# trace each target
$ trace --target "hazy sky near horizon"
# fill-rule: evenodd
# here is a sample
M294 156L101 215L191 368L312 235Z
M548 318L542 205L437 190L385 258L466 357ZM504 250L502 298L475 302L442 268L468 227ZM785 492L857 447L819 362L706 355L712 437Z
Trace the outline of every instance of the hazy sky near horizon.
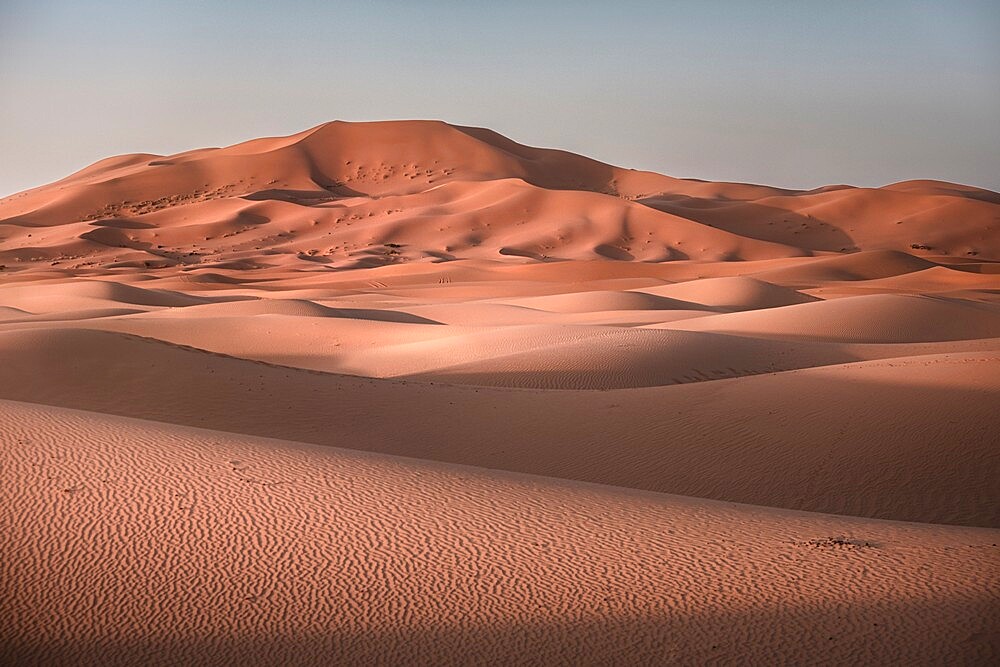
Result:
M711 180L735 180L805 188L834 183L874 186L912 178L937 178L1000 190L1000 3L993 1L772 2L534 1L481 2L477 0L331 2L301 1L0 0L0 196L49 182L106 156L134 152L168 153L296 132L325 121L432 118L493 129L522 143L566 149L623 166Z

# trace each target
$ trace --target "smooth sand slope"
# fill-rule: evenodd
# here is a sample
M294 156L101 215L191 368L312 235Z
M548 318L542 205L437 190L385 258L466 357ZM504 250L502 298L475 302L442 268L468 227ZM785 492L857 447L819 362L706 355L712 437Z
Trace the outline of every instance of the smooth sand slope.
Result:
M1000 603L998 531L873 521L771 510L431 464L50 408L0 401L0 550L0 584L6 612L0 617L0 656L9 664L427 664L703 664L714 662L833 664L984 663L990 659Z
M523 146L489 131L434 122L329 123L295 135L167 156L111 157L57 182L0 200L0 652L29 664L365 663L424 664L987 663L997 659L1000 501L1000 194L955 184L916 180L877 188L834 186L808 191L680 179L608 165L564 152Z

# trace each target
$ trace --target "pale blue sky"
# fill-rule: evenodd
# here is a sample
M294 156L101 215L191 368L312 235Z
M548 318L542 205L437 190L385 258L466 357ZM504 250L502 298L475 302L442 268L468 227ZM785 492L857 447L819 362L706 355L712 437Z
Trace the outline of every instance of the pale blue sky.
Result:
M879 185L910 178L936 178L1000 189L1000 2L702 2L392 1L346 2L294 1L0 0L0 195L57 179L102 157L129 152L166 153L294 132L331 119L439 118L454 123L490 127L522 143L562 148L617 164L680 176L810 187L832 183Z

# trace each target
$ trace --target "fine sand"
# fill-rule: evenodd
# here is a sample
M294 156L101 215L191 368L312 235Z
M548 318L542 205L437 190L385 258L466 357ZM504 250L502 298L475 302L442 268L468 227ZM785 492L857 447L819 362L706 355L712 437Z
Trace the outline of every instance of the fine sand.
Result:
M1 521L0 591L6 604L0 624L5 664L293 664L703 664L715 662L815 664L985 663L989 659L999 597L997 531L875 521L767 509L372 455L11 402L0 401Z
M563 152L525 147L489 131L434 122L329 123L296 135L168 156L135 155L106 159L60 181L0 200L0 661L18 664L422 664L990 663L1000 647L1000 194L954 184L916 180L878 188L831 187L808 191L687 180L615 167Z

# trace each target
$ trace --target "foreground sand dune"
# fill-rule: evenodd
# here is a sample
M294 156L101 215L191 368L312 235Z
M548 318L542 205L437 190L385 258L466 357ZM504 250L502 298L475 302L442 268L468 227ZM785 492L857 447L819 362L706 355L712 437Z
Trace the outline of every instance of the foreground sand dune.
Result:
M995 421L996 400L1000 387L1000 352L971 352L920 356L655 388L610 391L524 390L359 378L262 364L107 332L68 329L30 330L0 334L0 362L6 370L2 397L229 431L682 494L797 509L921 521L1000 527Z
M526 665L631 663L786 662L800 664L954 662L969 664L989 660L999 607L997 530L938 527L787 512L460 468L0 401L0 550L0 584L6 612L0 617L0 656L9 664L68 662L98 664L522 664Z
M950 183L917 180L875 188L834 186L808 191L680 179L607 165L569 153L523 146L487 130L430 122L328 123L299 134L168 156L136 155L106 159L58 182L0 199L0 662L22 664L770 664L990 664L1000 658L1000 485L1000 194Z

